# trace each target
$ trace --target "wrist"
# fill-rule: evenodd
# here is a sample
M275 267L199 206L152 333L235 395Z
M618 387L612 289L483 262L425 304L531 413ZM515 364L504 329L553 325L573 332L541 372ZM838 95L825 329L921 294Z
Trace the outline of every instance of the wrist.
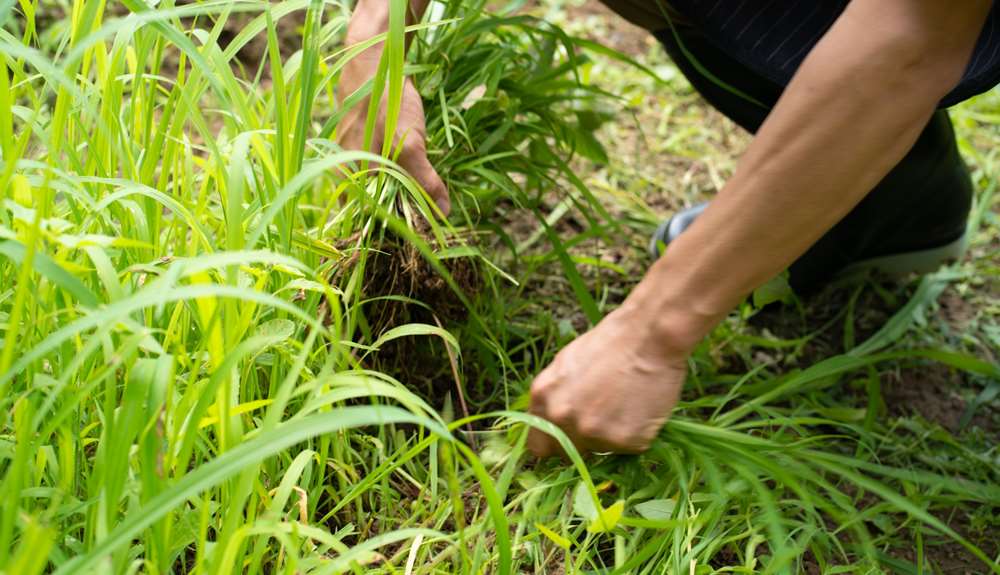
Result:
M636 300L631 301L627 300L622 306L622 312L632 319L629 323L637 327L643 333L642 340L649 343L648 352L677 357L685 357L691 354L698 345L719 321L714 318L705 318L694 313L687 307L667 305L661 302L654 303Z
M623 312L633 318L636 323L647 335L646 339L662 352L672 354L689 355L695 348L727 314L729 310L717 310L706 305L697 291L686 288L683 281L677 281L665 270L659 269L659 262L637 286L621 306Z

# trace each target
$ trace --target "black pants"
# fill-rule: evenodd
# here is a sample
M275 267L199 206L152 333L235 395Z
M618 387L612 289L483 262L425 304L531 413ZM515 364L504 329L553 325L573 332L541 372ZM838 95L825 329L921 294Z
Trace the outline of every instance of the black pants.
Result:
M790 282L797 292L807 292L821 286L845 266L862 259L941 246L960 238L964 231L972 200L973 188L967 169L958 152L953 129L947 111L940 110L935 113L911 150L855 208L790 267ZM687 26L678 26L656 34L677 66L701 95L718 110L748 131L755 133L777 101L785 87L764 78L715 47L696 30Z

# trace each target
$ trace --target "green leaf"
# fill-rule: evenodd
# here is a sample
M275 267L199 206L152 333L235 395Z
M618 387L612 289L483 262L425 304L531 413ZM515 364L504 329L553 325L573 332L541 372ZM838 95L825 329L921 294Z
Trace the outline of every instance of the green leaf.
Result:
M588 526L587 530L592 533L603 533L611 531L617 526L623 515L625 500L618 500L609 507L602 509L599 514Z
M8 573L15 573L19 575L33 575L44 572L48 559L48 553L56 539L56 533L54 529L42 526L39 521L31 517L21 535L19 544L8 566Z
M599 164L607 164L609 160L607 153L600 141L596 138L592 132L581 129L582 130L575 130L571 132L575 143L575 151L587 159Z
M0 386L11 380L27 365L55 349L65 341L79 334L95 327L118 321L137 310L176 301L191 300L201 297L232 297L271 306L295 316L319 330L325 329L321 323L298 308L282 300L266 294L246 289L220 285L194 285L160 290L163 286L149 287L129 298L102 308L75 321L52 333L16 361L13 366L0 376Z
M591 325L595 325L602 319L603 315L563 243L555 232L539 213L538 218L544 228L545 234L549 240L566 276L583 311Z
M287 319L274 319L258 326L254 335L265 337L269 341L269 345L272 346L285 341L292 337L296 331L296 327L295 323Z
M597 509L590 489L587 483L580 481L574 491L573 510L574 514L584 519L592 521L598 517Z
M788 282L787 272L774 277L763 285L754 290L752 298L754 307L761 308L773 303L787 301L793 297L793 292Z
M675 499L653 499L637 504L635 507L636 512L640 514L643 518L656 521L663 520L668 520L672 518L676 503Z
M984 388L976 398L969 402L966 410L963 414L959 422L959 427L962 428L966 427L972 419L976 411L980 406L990 404L1000 393L1000 380L992 382Z
M377 349L389 341L403 337L407 337L427 335L434 335L440 337L451 346L456 351L460 350L458 342L452 334L445 330L439 327L427 324L407 324L392 329L386 332L373 343L372 347Z
M53 260L43 253L35 252L33 259L33 269L53 283L70 294L81 304L88 307L96 307L99 302L98 297L78 279L61 267ZM4 255L17 264L22 262L26 251L24 245L17 241L10 240L0 242L0 255Z
M550 540L558 546L568 550L572 544L570 540L562 536L540 523L535 522L535 527Z

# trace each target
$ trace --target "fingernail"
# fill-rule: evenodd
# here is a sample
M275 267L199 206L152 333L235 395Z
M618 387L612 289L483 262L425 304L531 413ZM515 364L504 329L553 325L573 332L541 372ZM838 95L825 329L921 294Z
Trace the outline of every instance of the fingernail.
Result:
M443 198L438 198L434 201L446 217L450 212L450 200L447 198L441 197Z

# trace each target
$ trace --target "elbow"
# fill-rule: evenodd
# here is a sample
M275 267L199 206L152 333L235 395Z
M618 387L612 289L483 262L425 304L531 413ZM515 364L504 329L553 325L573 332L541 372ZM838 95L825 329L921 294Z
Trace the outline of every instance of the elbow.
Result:
M932 31L925 28L902 26L883 40L882 53L891 60L892 76L900 85L899 89L916 90L941 99L955 88L961 80L969 64L978 34L978 29L973 33L960 36L941 34L939 30Z
M939 46L925 42L916 42L917 46L907 46L901 50L903 54L899 61L897 81L902 84L901 88L918 90L941 99L955 88L961 80L968 66L972 50L943 49Z
M993 0L963 0L960 7L946 0L851 0L846 10L809 57L814 60L808 82L848 82L855 96L862 99L904 95L906 101L922 108L936 105L959 84L968 66L975 45Z

